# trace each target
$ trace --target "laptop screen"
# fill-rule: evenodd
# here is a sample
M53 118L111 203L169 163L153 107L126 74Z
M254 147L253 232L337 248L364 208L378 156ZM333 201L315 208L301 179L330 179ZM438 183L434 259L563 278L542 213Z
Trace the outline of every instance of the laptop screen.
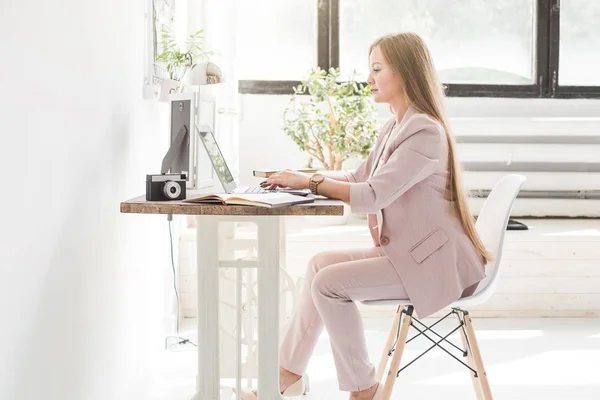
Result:
M198 129L198 132L216 173L226 193L230 193L238 187L225 160L212 133L209 129Z

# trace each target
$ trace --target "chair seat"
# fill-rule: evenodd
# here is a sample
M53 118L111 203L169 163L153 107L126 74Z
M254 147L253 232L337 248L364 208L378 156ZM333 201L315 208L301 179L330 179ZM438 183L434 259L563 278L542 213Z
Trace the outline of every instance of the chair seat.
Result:
M452 303L447 307L456 308L465 308L478 305L486 301L489 296L482 296L480 292L476 292L476 293L470 296L462 298ZM409 299L401 300L403 299L390 299L386 300L369 300L361 301L361 303L367 306L401 306L399 305L408 306L413 305Z

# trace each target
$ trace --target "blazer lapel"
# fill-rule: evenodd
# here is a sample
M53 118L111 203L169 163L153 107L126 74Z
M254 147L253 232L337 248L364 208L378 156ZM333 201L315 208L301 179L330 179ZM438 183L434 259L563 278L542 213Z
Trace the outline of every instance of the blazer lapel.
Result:
M414 110L409 106L402 119L399 124L394 123L390 129L386 134L386 137L382 141L381 146L377 149L376 160L370 172L369 177L373 176L375 172L379 166L380 162L389 140L393 136L395 131L401 129L411 115L414 114Z
M395 124L394 124L391 129L387 132L385 137L382 141L381 145L377 150L377 152L375 160L376 160L370 172L369 177L373 176L379 165L381 160L381 156L382 156L387 144L390 137L395 128Z
M381 161L381 158L388 142L391 137L396 129L401 129L411 115L414 114L414 110L410 107L408 107L406 112L399 124L394 124L388 133L386 138L382 142L382 144L378 150L376 161L373 168L371 170L370 176L373 176L379 165ZM376 213L378 229L379 238L380 240L382 235L383 215L381 210L380 210Z

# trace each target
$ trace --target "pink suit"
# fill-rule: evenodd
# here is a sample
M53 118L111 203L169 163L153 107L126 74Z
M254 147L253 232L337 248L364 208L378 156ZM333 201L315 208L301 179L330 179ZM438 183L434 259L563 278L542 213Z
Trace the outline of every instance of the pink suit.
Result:
M353 183L350 188L350 207L353 212L366 213L374 244L373 248L323 252L313 257L308 267L301 301L290 322L280 350L280 366L299 375L303 374L324 325L329 334L340 387L344 391L364 390L375 384L375 369L368 359L362 320L354 301L386 299L410 299L418 316L423 318L447 306L464 295L472 293L478 282L485 277L484 262L470 241L453 210L452 203L446 200L445 191L448 174L448 145L442 126L432 119L409 108L400 123L395 127L393 118L385 124L369 157L353 172L347 173L348 181Z

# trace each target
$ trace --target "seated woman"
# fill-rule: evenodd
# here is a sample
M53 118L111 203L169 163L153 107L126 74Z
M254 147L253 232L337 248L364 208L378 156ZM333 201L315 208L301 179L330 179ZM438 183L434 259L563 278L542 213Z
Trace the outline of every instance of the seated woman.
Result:
M459 175L460 170L444 108L444 97L428 48L420 37L412 33L401 33L381 37L372 44L369 51L370 74L368 80L376 102L388 103L395 114L383 127L371 153L354 173L307 174L288 170L272 175L265 184L271 187L311 188L312 192L349 203L353 212L366 213L374 244L371 248L323 252L314 256L309 264L299 306L291 319L280 349L280 390L286 396L296 396L306 392L305 372L311 355L323 328L328 329L340 390L350 392L350 400L378 399L380 386L376 379L376 368L369 362L362 322L355 301L387 299L410 299L418 316L423 318L474 292L477 285L485 276L485 265L490 257L476 231ZM242 399L256 399L256 392L244 392Z

